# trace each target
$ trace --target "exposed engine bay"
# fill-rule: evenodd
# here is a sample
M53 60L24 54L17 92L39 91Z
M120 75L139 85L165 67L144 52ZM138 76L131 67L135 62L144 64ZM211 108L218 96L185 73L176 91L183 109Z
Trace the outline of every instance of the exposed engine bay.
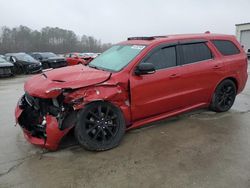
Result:
M26 92L20 100L19 102L19 106L23 111L21 115L18 120L20 125L31 133L34 137L46 139L47 138L46 129L47 124L46 117L48 115L55 116L58 122L58 129L63 130L70 127L74 125L75 121L76 118L72 118L76 114L73 110L71 106L63 103L64 96L60 94L57 98L49 99L44 99L30 96L27 92ZM70 119L70 121L68 120L66 119Z

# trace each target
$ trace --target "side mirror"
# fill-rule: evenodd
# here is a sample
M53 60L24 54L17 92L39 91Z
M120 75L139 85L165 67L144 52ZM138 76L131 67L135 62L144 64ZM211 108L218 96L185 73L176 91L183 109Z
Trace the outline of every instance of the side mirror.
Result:
M138 65L135 70L135 74L138 75L151 74L155 73L155 68L153 64L151 63L142 63Z
M10 61L14 63L16 63L16 58L12 56L11 55Z

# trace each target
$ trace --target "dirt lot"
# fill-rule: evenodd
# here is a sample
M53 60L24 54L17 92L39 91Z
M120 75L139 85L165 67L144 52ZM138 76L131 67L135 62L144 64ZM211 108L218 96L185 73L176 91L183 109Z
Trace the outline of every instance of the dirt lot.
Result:
M23 136L20 128L14 126L14 108L18 99L23 92L23 84L27 77L19 76L15 78L0 80L0 169L0 188L11 187L105 187L198 187L219 187L250 187L250 86L249 82L243 93L238 96L232 110L226 113L215 113L204 110L197 111L170 119L155 123L147 127L131 131L127 133L122 143L118 148L104 152L89 152L76 145L70 146L55 152L48 152L27 143Z

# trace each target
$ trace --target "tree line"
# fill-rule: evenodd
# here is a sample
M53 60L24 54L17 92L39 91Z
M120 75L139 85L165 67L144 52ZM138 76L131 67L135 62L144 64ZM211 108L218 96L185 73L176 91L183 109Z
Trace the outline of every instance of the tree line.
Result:
M77 36L73 31L59 28L57 27L45 27L40 30L33 30L26 26L22 26L11 28L5 26L0 28L0 54L15 52L52 52L60 54L70 52L102 52L109 48L112 45L109 43L102 44L101 40L98 40L91 36L81 35L83 36Z

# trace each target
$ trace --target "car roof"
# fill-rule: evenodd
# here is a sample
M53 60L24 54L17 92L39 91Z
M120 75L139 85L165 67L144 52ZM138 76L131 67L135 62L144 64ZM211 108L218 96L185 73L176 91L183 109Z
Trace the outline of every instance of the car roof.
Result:
M50 53L54 53L52 52L33 52L30 54L39 54Z
M212 34L209 32L205 32L207 33L199 34L186 34L168 35L159 36L145 37L135 37L127 38L129 39L118 44L144 45L150 45L165 42L169 42L179 40L189 40L202 39L206 40L217 39L225 40L226 39L234 39L234 36L232 35L218 34Z
M24 54L29 55L29 54L22 52L18 52L20 53L8 53L4 55L7 56L14 56L20 54Z

